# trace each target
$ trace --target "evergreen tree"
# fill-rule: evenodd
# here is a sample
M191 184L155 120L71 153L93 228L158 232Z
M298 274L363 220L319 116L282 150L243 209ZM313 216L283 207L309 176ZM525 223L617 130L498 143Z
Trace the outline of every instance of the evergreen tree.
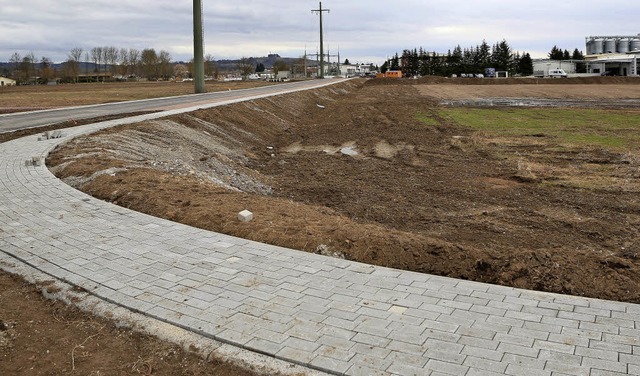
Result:
M549 59L554 60L562 60L564 56L562 49L558 48L555 44L548 55Z
M576 48L573 52L571 59L576 60L584 60L584 56L583 53Z
M533 62L531 57L529 53L525 53L520 59L518 65L518 73L524 76L528 76L533 75Z
M586 63L578 62L576 64L576 73L587 73L587 68ZM580 61L584 60L584 56L583 53L576 48L573 53L572 57L570 57L574 60Z
M477 49L477 54L476 59L477 70L483 72L490 65L491 51L491 47L487 44L486 40L483 40L481 45Z
M399 61L400 61L398 54L396 53L394 57L391 60L390 66L390 70L400 70L400 65Z
M451 73L455 73L457 74L462 73L462 67L463 53L462 49L459 45L454 48L454 49L449 58L450 69Z
M494 67L497 71L507 71L514 74L514 67L513 56L511 48L507 42L504 40L494 46L494 50L492 52L492 63Z
M389 69L389 61L385 61L380 67L380 73L386 73Z

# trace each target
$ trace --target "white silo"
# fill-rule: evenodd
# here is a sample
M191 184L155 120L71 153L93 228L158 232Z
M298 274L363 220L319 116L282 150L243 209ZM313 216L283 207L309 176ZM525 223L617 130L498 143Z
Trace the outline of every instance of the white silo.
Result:
M604 50L604 48L603 43L604 43L603 39L598 38L593 40L593 46L592 44L593 50L593 54L602 54Z
M604 42L604 53L615 53L616 51L616 39L611 38L607 38Z
M593 38L591 39L587 39L586 44L586 51L587 55L591 55L594 54L594 40Z
M617 47L616 51L619 53L627 53L629 50L630 41L629 38L622 38L617 41Z
M640 38L634 38L630 40L629 46L629 50L632 51L640 51Z

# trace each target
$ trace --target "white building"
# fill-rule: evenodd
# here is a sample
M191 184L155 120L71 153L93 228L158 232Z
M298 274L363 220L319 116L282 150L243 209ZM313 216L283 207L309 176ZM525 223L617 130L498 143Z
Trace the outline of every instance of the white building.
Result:
M640 57L640 34L637 35L627 36L620 35L616 36L590 36L585 38L587 54L586 56L588 73L596 74L622 76L639 76L638 58Z
M16 85L16 81L15 80L3 77L0 77L0 86L14 86Z
M564 70L568 74L576 74L576 62L572 60L561 60L539 59L535 59L533 62L534 75L539 76L547 76L550 70L560 69Z
M347 77L351 77L364 76L371 73L371 64L352 64L346 65L344 64L340 66L340 71L341 75L345 75Z

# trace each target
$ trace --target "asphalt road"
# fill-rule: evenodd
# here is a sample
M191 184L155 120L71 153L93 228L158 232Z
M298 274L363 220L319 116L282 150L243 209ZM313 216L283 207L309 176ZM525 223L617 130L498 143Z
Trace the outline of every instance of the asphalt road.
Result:
M205 107L209 104L227 101L236 101L247 97L251 98L281 94L289 92L308 89L338 82L337 78L329 80L318 80L294 82L256 88L219 92L133 101L75 107L38 111L16 113L0 115L0 133L55 124L74 119L74 120L92 118L110 115L150 111L166 111L189 107Z

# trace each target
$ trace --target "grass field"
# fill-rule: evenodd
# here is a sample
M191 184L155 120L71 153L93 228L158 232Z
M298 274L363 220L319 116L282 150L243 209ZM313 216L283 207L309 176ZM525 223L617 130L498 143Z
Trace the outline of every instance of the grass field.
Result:
M481 108L445 108L440 110L441 116L462 125L468 126L489 136L521 137L525 136L542 137L553 137L559 146L602 147L622 151L626 149L637 149L640 145L640 111L625 110L579 109L560 109L538 108L525 109L515 108L486 109Z

